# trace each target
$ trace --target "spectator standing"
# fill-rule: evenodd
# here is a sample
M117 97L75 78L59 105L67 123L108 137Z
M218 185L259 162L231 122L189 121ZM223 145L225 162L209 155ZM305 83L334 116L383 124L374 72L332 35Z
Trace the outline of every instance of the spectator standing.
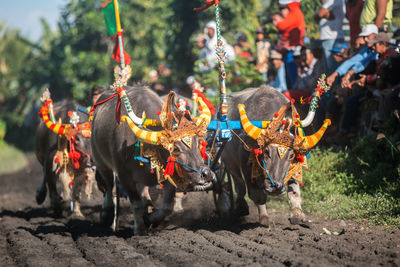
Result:
M363 8L360 19L360 25L363 26L367 24L375 24L381 31L390 32L392 31L392 24L393 0L365 0Z
M362 0L347 0L346 3L346 16L349 22L350 30L350 44L353 48L356 44L356 40L358 36L361 31L360 20L361 13L363 8L364 1Z
M270 57L273 66L276 72L276 76L274 81L270 82L271 83L267 84L273 87L278 91L282 93L283 93L288 90L286 79L286 74L285 65L283 61L283 57L281 53L276 50L271 50Z
M281 36L280 42L287 45L283 46L288 51L281 50L282 53L284 53L284 60L289 82L290 82L289 87L296 82L297 76L297 66L293 59L293 49L297 46L302 46L305 33L305 23L304 16L301 10L300 4L300 0L279 0L279 7L283 18L278 17L280 16L275 16L273 23L277 28Z
M256 31L257 36L256 37L257 40L256 45L256 54L257 56L255 70L261 74L264 82L266 82L268 78L268 64L269 56L270 44L265 38L265 31L264 27L260 26L259 26Z
M322 6L316 13L314 17L319 22L320 38L323 51L323 55L325 66L325 72L329 75L333 72L337 65L332 56L331 51L335 42L344 42L344 36L342 28L345 10L344 0L321 0Z
M217 58L215 54L215 49L217 44L217 40L216 23L213 21L209 21L211 22L208 22L204 30L205 31L206 39L206 46L205 44L206 52L206 65L204 70L202 71L207 72L214 68L217 63ZM235 59L235 55L233 47L227 43L225 39L221 36L221 41L222 41L225 47L226 57L226 62L229 62L234 60Z
M289 42L289 47L303 46L303 41L305 34L305 23L304 16L301 10L300 5L300 0L279 0L279 6L281 13L283 17L282 19L277 18L274 25L276 26L278 30L281 35L281 40Z
M237 37L237 44L239 45L240 49L240 56L249 60L250 61L254 61L253 54L253 53L248 42L247 43L247 38L246 34L242 33L239 33Z

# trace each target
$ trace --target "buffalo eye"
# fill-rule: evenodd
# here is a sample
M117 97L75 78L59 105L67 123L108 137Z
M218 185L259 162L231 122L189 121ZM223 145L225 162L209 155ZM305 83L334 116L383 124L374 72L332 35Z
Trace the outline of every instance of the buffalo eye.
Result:
M173 153L176 154L181 152L178 146L174 146Z

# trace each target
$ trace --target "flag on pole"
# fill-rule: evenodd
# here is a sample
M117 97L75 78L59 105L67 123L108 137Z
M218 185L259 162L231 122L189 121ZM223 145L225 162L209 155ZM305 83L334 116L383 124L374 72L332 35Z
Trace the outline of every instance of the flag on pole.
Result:
M101 4L101 6L103 13L107 30L110 35L112 36L117 33L117 30L116 15L113 1L109 1L106 3Z
M121 48L123 52L124 58L124 64L130 64L131 60L130 56L123 48L123 43L122 36L123 32L119 24L118 27L119 19L119 13L116 9L116 4L118 10L118 3L114 3L115 0L113 0L106 3L100 5L101 6L103 13L107 30L109 34L115 38L115 46L113 52L112 58L119 63L121 63ZM121 43L122 47L120 47L119 41Z

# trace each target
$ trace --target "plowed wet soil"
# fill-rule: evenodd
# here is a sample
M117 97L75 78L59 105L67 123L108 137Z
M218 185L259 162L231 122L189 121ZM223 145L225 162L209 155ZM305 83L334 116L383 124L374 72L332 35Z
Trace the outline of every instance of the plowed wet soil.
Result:
M42 206L35 204L35 191L41 180L42 175L40 166L34 157L30 157L30 166L21 172L0 176L0 266L193 266L379 266L400 266L400 231L383 227L373 227L353 222L312 218L311 229L291 225L288 220L288 211L269 210L272 222L269 228L258 224L256 210L252 208L250 216L240 220L233 219L223 220L214 215L214 207L211 193L191 193L186 195L183 201L185 211L180 214L174 214L158 228L150 230L148 236L132 236L133 217L126 200L120 201L122 206L118 230L114 233L98 224L99 213L102 197L100 193L96 194L92 200L83 202L81 211L85 214L85 219L69 217L67 207L62 217L55 217L49 208L48 198ZM327 235L322 228L330 230L333 234Z

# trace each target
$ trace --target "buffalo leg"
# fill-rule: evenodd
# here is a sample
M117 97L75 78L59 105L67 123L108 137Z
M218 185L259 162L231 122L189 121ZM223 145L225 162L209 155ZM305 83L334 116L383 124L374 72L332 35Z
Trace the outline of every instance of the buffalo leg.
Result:
M148 219L150 224L154 226L155 227L160 223L169 215L172 213L174 205L175 189L170 183L165 183L165 185L163 188L163 202L161 208L154 212L149 215Z
M52 170L52 161L50 157L47 161L45 161L44 171L49 192L50 202L52 208L56 215L61 215L62 211L63 202L61 197L60 196L57 191L56 185L57 181L57 177L53 171Z
M36 201L39 205L43 203L46 197L47 192L46 179L45 175L44 175L41 183L37 189L36 194Z
M100 171L100 169L96 175L96 180L101 178L102 185L104 185L103 189L105 189L104 196L104 198L100 215L100 223L106 226L111 226L112 223L114 218L114 207L112 199L113 176L113 175L112 171L108 170L104 170Z
M300 224L307 221L305 215L302 210L301 205L301 199L299 182L294 180L290 180L288 183L288 196L291 209L289 221L293 224Z
M234 181L235 189L237 194L236 205L236 215L240 217L249 215L249 207L245 199L246 191L246 184L244 180L241 176L242 175L232 175Z
M258 209L259 217L259 223L261 224L268 225L270 220L269 219L269 215L268 217L266 206L265 204L267 199L266 198L266 194L263 189L258 187L256 184L252 184L249 182L247 183L248 187L249 198L254 202Z
M81 198L81 192L83 188L86 183L87 182L85 177L81 175L81 176L78 177L74 179L74 183L71 196L73 204L73 211L72 209L73 214L71 215L78 217L84 217L80 210Z
M184 194L180 192L181 193L176 193L175 196L175 201L173 211L177 213L180 213L184 211L182 204L182 200L184 196Z
M141 196L142 194L142 200L147 210L147 213L151 213L152 212L154 207L152 201L149 191L149 187L147 186L143 186Z

